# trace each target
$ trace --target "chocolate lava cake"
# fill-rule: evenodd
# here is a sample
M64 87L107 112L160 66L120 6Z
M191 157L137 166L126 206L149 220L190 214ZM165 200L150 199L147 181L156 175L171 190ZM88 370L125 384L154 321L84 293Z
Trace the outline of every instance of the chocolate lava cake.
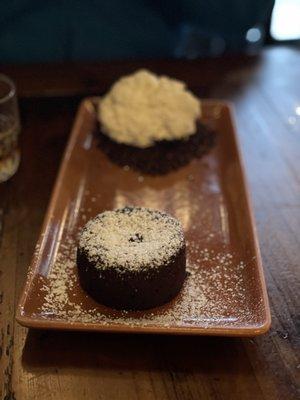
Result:
M102 212L86 224L81 234L77 251L77 263L80 282L83 289L98 302L105 305L116 309L133 310L140 310L147 309L162 305L176 296L183 285L186 274L186 250L183 232L179 221L164 212L145 208L133 207L126 207L118 210Z

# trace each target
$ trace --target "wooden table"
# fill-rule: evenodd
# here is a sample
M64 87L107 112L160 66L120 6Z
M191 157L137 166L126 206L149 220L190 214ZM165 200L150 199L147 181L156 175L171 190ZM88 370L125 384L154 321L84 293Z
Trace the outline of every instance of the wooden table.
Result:
M130 399L156 400L247 399L299 399L299 376L300 372L299 349L300 309L299 305L300 219L300 51L295 49L280 47L267 49L258 57L237 57L217 60L185 61L118 62L94 64L6 67L0 69L15 79L19 90L22 119L22 164L16 176L5 184L0 185L0 263L1 357L0 372L4 379L0 388L1 399L33 400ZM240 139L253 201L273 318L271 331L262 337L243 339L204 337L171 337L72 333L28 330L14 322L14 312L38 235L62 154L80 98L86 95L103 93L118 76L134 70L141 66L147 66L155 71L184 79L200 96L230 99L235 105Z

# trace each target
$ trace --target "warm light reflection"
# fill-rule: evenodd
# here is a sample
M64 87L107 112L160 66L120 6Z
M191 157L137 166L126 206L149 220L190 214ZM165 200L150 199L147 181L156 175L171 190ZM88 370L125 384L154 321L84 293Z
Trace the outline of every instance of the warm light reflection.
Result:
M190 229L191 220L194 214L193 209L195 206L194 202L191 202L191 195L188 182L180 181L170 188L161 190L153 189L147 186L140 189L135 192L130 193L120 190L116 190L114 204L114 208L120 208L126 205L135 205L157 209L166 210L171 214L180 220L185 230Z
M86 184L86 175L83 175L77 187L77 194L73 196L76 199L75 202L69 204L68 220L67 231L71 233L78 220L78 216L82 205L84 192Z
M174 203L172 205L172 209L175 217L180 220L184 230L186 231L189 230L191 223L191 217L193 217L194 212L194 204L191 200L191 195L188 183L186 182L180 182L175 185L174 189L175 195L173 199Z
M220 202L219 206L220 218L222 232L224 240L228 243L229 241L229 231L228 218L228 214L226 206L223 202Z
M49 223L46 231L43 237L37 258L35 261L36 265L40 265L39 273L44 276L47 276L51 271L50 265L52 265L55 261L65 225L66 220L68 213L68 207L66 207L60 220L52 221L52 223ZM43 255L47 254L46 257ZM46 249L49 248L49 250Z

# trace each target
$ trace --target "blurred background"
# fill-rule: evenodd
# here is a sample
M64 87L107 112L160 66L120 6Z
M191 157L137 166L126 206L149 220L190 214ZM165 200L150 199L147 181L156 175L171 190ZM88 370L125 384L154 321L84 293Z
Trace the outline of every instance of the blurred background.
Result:
M300 0L175 0L171 2L155 0L113 0L107 1L83 0L2 0L0 16L0 64L50 62L111 60L115 59L176 58L184 58L193 59L203 57L217 57L227 53L245 52L249 54L257 53L264 44L280 41L296 41L300 39Z

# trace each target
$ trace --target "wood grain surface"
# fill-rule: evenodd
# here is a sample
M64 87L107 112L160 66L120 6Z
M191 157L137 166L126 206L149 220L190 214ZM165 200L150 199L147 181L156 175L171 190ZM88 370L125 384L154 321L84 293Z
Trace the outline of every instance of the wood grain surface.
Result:
M300 361L299 269L300 255L300 114L300 51L292 48L279 47L266 49L259 57L237 57L214 60L190 61L115 62L98 64L2 67L0 69L15 79L19 90L22 121L22 163L16 176L8 182L0 185L0 313L1 323L0 398L6 400L137 399L149 400L256 399L299 399ZM267 335L251 339L91 334L26 330L14 322L14 311L39 232L62 154L80 98L87 95L103 93L119 75L135 70L141 65L185 80L200 96L228 99L235 104L240 140L254 207L272 314L272 328Z

